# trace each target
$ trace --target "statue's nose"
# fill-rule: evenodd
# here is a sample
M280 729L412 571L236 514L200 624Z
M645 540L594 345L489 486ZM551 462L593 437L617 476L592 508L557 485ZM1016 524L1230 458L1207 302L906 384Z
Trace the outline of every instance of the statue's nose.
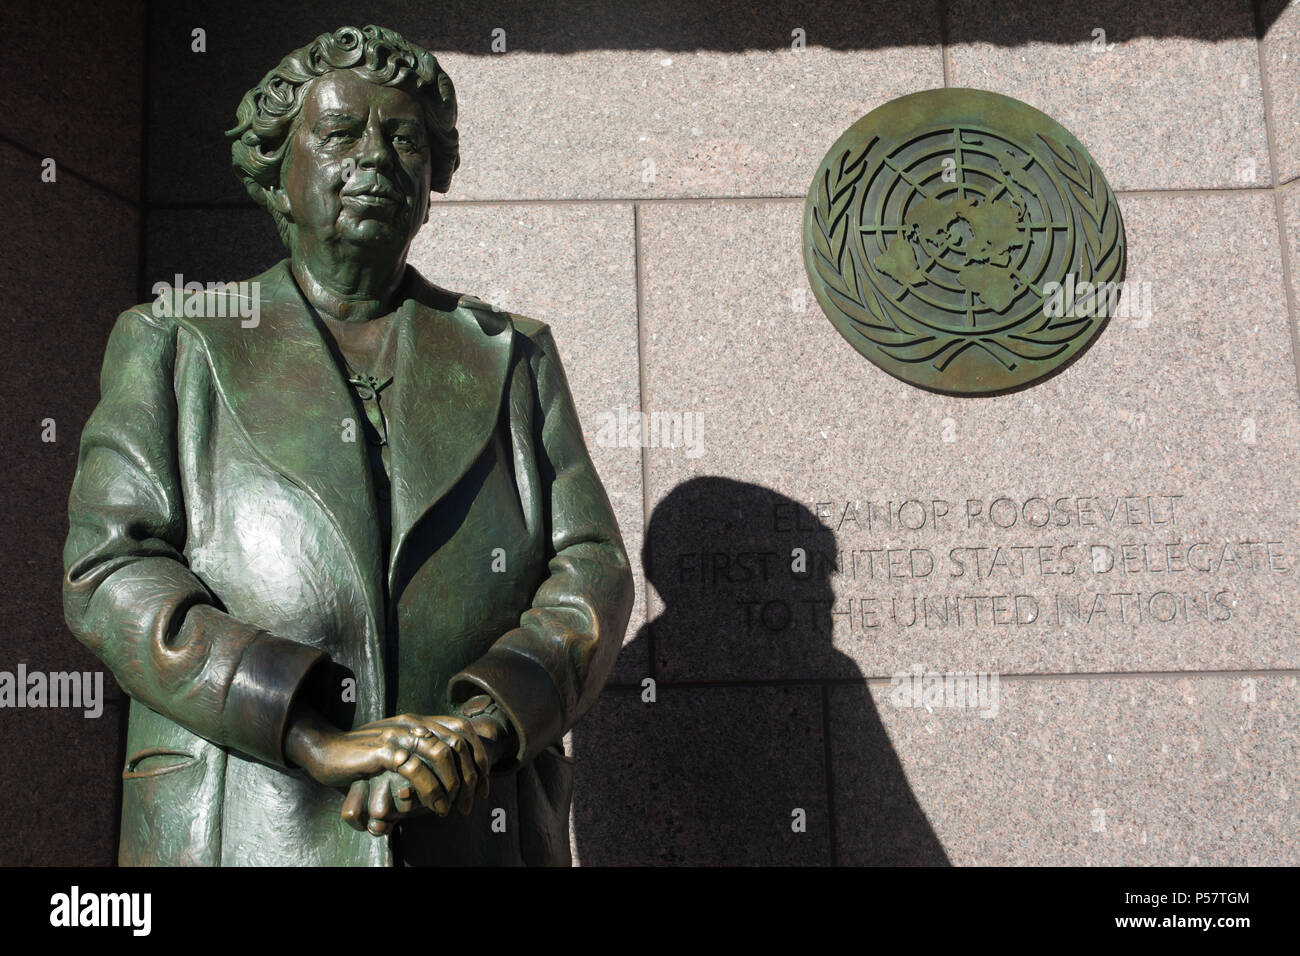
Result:
M392 163L391 149L382 132L375 124L371 124L367 128L359 145L358 162L362 168L383 169L389 168Z

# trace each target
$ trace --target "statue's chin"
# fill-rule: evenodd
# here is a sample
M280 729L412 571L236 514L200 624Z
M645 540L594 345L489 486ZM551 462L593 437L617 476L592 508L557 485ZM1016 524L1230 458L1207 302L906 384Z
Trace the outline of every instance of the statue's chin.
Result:
M405 233L397 224L379 219L368 218L355 221L341 223L339 233L341 238L349 244L369 248L380 248L388 246L401 245L405 239Z

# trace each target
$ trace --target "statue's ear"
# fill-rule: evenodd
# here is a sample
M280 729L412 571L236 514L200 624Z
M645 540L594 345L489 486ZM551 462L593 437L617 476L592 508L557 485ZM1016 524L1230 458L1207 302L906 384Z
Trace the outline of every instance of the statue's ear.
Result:
M281 186L277 185L266 189L266 193L270 206L277 212L283 215L287 219L291 221L293 218L289 201L286 191Z

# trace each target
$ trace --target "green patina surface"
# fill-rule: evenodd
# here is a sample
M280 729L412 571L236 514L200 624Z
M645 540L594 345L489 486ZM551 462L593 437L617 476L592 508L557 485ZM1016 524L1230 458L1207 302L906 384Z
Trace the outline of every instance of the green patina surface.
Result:
M806 200L802 236L804 257L814 294L835 327L860 353L891 374L922 388L958 394L996 394L1036 383L1072 362L1096 339L1115 307L1127 255L1119 205L1092 157L1068 131L1035 108L1006 96L978 90L943 88L894 99L858 121L838 139L819 166Z

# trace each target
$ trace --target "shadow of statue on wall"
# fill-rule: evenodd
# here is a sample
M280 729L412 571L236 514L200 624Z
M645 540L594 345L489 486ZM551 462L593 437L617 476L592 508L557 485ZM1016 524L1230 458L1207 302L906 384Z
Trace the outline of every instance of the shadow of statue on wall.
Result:
M662 602L622 653L632 660L650 662L649 683L611 685L574 730L571 740L576 767L573 846L581 864L799 865L824 864L947 865L948 858L916 799L856 662L832 645L832 627L844 633L846 623L835 604L836 536L804 506L768 488L719 477L699 477L679 484L654 508L643 551L646 574Z

